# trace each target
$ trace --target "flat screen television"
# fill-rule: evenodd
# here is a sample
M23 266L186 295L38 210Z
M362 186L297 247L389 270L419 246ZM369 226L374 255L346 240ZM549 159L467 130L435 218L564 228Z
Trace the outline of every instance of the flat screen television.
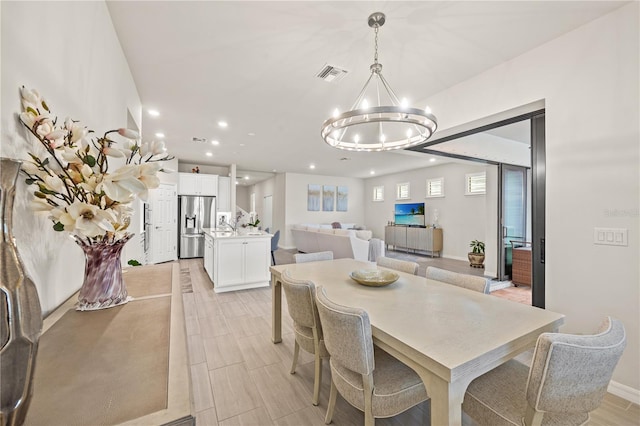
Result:
M395 225L420 226L425 226L425 203L404 203L402 204L395 204L394 214L395 218Z

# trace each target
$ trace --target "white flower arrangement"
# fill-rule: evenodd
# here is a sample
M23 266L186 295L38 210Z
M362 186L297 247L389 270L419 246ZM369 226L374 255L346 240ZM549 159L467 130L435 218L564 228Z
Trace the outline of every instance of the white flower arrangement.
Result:
M174 158L167 153L163 142L141 142L137 132L123 128L107 131L102 137L92 138L93 132L69 117L60 125L41 95L35 90L22 87L21 94L23 111L20 115L20 121L44 148L41 155L29 151L30 161L23 162L22 171L27 177L26 183L34 188L33 210L49 213L55 231L65 231L82 239L87 243L118 241L126 236L132 211L129 205L136 197L146 200L149 189L157 188L160 182L157 173L163 171L159 162ZM125 164L109 173L109 158L120 158ZM121 143L112 139L112 135L120 135Z

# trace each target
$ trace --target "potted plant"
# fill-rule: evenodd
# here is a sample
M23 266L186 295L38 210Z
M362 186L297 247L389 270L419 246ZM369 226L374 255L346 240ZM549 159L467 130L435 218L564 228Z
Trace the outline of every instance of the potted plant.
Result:
M484 266L484 260L485 256L484 252L485 250L485 246L484 242L477 240L472 240L470 244L472 251L468 253L468 258L470 262L470 267L483 268Z

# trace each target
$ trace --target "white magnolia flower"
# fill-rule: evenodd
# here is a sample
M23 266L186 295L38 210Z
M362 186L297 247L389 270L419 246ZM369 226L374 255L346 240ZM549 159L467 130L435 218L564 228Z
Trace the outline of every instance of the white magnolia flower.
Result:
M51 217L55 222L59 222L64 226L64 230L70 232L88 237L96 237L102 235L106 232L114 232L114 228L111 222L115 219L108 211L102 210L96 206L81 202L77 201L65 207L57 207L51 210Z
M133 197L138 194L146 191L146 187L144 183L138 179L139 172L136 165L130 164L121 167L111 174L106 175L97 189L103 190L110 199L120 202L128 202L132 201Z
M141 144L140 148L140 152L141 156L152 155L158 155L166 153L164 141L151 141L149 142L145 142Z
M46 176L44 179L45 183L48 188L49 189L59 193L64 192L62 191L66 188L65 187L63 180L61 179L56 175L51 175L53 176Z
M135 140L139 139L139 134L135 131L130 129L124 128L119 128L117 133L124 137L131 140Z

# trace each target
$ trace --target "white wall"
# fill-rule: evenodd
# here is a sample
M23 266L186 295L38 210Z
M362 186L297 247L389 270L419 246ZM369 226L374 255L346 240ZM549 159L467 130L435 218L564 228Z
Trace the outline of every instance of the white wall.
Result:
M365 225L372 230L375 237L384 239L384 229L387 222L394 220L394 204L401 203L425 202L425 220L427 224L433 224L433 213L436 208L439 214L438 227L443 228L443 257L466 260L470 241L476 239L487 242L485 224L490 218L486 215L487 195L465 196L465 174L480 172L496 166L487 166L468 163L447 163L442 165L427 167L406 172L365 179ZM426 198L426 179L444 178L445 198ZM409 182L411 199L407 200L396 200L396 184ZM384 202L372 202L373 190L375 186L384 186ZM498 203L494 193L493 204ZM488 246L486 250L492 250L492 246ZM496 182L488 181L488 185Z
M595 329L605 315L612 315L623 321L627 331L628 345L613 377L619 393L628 392L640 401L640 291L639 248L640 164L639 39L639 2L634 2L531 51L426 100L438 118L441 129L446 129L539 100L544 100L546 107L546 308L567 315L563 331L587 333ZM629 229L629 243L627 247L598 246L593 244L593 227L612 227Z
M255 193L255 204L256 202L255 210L258 215L258 218L264 218L264 196L273 196L272 200L275 204L277 196L283 196L280 194L275 194L276 181L275 177L256 183L258 184L253 185L248 188L249 201L251 193ZM263 223L260 223L262 227L267 226ZM270 231L275 232L275 227Z
M0 155L24 159L29 145L26 141L26 135L15 114L20 111L19 87L23 85L37 89L49 102L50 107L64 120L67 115L80 121L99 134L111 129L127 126L127 110L140 129L141 117L141 105L134 82L114 30L106 5L102 2L0 2L2 35L1 92L1 129ZM29 207L30 200L23 179L19 179L14 209L14 233L20 253L28 273L36 284L44 313L50 312L80 288L83 279L84 261L82 251L66 234L53 231L51 222L45 218L35 216Z
M291 248L295 247L290 230L293 225L304 223L330 223L335 222L354 223L360 225L364 223L364 184L363 179L342 177L285 173L285 222L286 232L281 229L281 237L279 246L285 248ZM348 208L346 212L307 211L307 192L309 184L348 186ZM276 212L274 199L274 227L276 220Z

